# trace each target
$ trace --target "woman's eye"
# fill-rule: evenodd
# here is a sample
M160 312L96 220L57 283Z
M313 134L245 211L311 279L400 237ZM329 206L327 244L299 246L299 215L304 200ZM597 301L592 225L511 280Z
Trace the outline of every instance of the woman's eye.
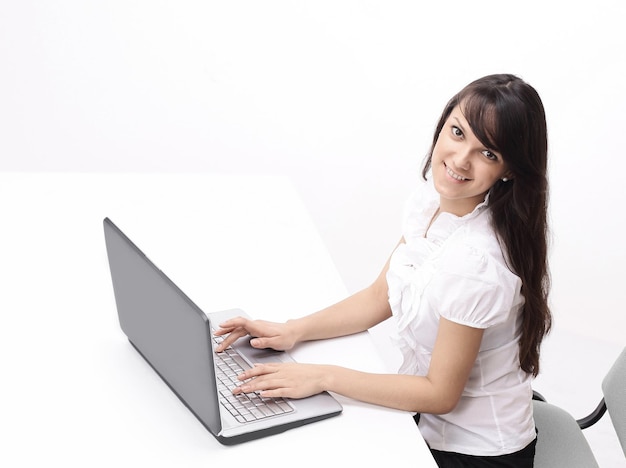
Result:
M488 150L483 150L482 153L484 156L491 160L496 160L498 159L496 154Z
M460 137L464 136L462 131L459 127L455 126L452 126L452 132L455 136Z

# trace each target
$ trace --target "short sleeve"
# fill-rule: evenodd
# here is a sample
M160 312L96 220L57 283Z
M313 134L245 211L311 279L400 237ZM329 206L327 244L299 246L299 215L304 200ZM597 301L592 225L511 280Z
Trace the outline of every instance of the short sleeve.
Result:
M439 266L424 294L424 298L438 315L459 324L485 329L507 321L516 304L521 301L521 280L500 262L489 254L466 243L459 243L449 247L439 259Z

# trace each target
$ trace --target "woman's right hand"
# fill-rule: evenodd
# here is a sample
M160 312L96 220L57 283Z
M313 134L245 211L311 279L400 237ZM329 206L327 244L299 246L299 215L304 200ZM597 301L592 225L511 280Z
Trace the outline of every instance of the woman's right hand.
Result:
M293 329L293 322L281 323L270 322L261 320L252 320L241 317L236 317L225 322L219 325L219 329L215 331L215 336L225 336L224 340L216 347L216 352L221 352L240 338L248 335L252 337L250 341L251 346L258 349L269 348L280 351L291 349L297 342L296 334Z

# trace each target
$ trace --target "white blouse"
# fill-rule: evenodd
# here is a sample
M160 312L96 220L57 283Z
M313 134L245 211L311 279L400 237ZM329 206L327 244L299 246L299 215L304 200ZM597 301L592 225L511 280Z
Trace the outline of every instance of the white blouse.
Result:
M403 356L400 373L426 376L437 334L440 316L466 326L485 329L477 358L458 404L452 412L443 415L421 414L419 426L421 433L432 449L486 456L507 454L520 450L530 443L536 436L532 412L532 376L520 369L518 344L521 322L521 309L524 303L520 278L509 270L491 224L487 200L479 205L469 214L461 217L442 212L428 229L428 225L439 205L439 196L429 180L407 202L403 231L405 243L400 244L392 255L387 276L390 305L397 324L396 342Z

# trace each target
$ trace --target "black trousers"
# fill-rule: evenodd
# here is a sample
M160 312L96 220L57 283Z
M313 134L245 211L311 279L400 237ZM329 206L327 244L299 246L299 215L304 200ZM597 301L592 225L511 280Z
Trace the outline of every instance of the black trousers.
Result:
M439 468L533 468L534 464L535 450L537 439L535 439L527 446L520 451L509 454L497 456L476 456L458 453L435 450L431 449L431 452ZM416 423L419 422L419 414L414 416Z

